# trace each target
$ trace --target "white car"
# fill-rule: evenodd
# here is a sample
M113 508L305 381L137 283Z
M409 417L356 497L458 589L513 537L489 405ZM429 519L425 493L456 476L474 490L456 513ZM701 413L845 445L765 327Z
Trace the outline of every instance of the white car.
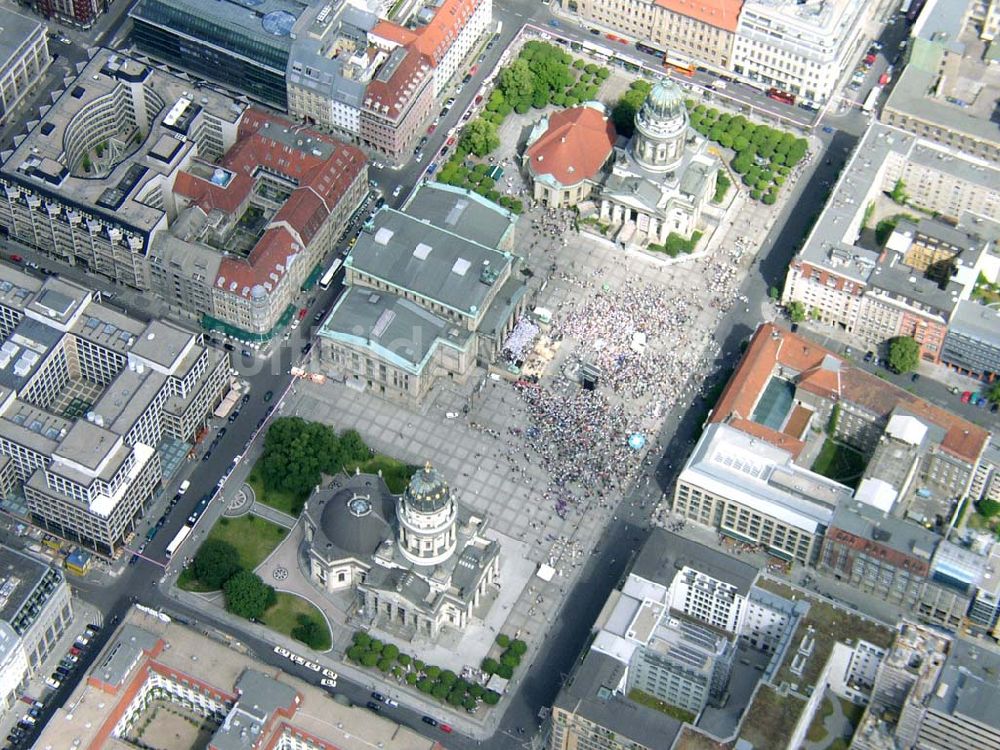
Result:
M398 197L402 191L403 187L402 185L397 185L394 189L392 193L393 198L394 197Z
M321 686L328 688L335 688L337 684L336 679L327 678L323 678L320 682Z
M399 705L398 701L395 700L391 698L386 698L384 702L387 706L392 707L398 707Z
M300 322L298 318L294 318L290 326L291 330L296 330L299 326Z
M53 690L58 689L61 685L61 681L50 677L45 679L45 684Z
M332 670L328 668L322 668L322 673L325 677L335 681L338 679L338 674Z
M290 652L286 649L279 646L274 646L274 652L284 657L290 657Z

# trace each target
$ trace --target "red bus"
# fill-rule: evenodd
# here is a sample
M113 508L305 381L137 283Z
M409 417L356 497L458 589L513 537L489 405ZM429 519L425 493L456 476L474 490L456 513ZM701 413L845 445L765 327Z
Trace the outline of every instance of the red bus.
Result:
M783 103L791 105L794 105L796 99L794 95L775 88L771 88L767 90L766 95L770 98Z
M690 77L694 76L696 69L695 64L691 61L668 54L664 59L664 65L668 70Z

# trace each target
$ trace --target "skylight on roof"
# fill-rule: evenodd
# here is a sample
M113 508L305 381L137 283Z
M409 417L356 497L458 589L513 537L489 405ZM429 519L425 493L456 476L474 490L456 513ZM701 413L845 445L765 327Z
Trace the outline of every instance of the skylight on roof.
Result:
M469 204L468 200L460 199L452 206L445 219L445 223L451 226L456 225L465 209Z
M413 253L414 256L420 260L425 260L428 256L432 249L432 247L424 243L418 243Z
M391 239L394 233L392 230L386 227L382 227L377 230L373 241L385 247Z
M455 262L451 270L459 276L464 276L471 266L471 263L467 260L463 258L458 258Z
M378 338L382 336L395 317L395 312L387 309L382 311L373 328L371 334L372 338Z

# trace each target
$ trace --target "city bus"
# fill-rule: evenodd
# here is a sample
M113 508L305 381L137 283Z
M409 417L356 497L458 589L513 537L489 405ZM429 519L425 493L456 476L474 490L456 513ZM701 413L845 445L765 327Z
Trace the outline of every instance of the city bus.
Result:
M319 281L319 285L321 289L325 290L329 288L334 277L342 265L342 259L337 258L330 267L324 274Z
M169 544L166 549L166 555L169 560L183 543L192 530L191 526L185 524L178 532L174 539Z
M790 105L794 105L796 100L794 95L776 88L771 88L766 91L766 96L774 100Z
M668 53L664 58L664 65L668 70L690 77L694 76L696 70L696 66L693 62Z
M864 113L868 114L872 113L875 108L879 97L882 91L882 86L877 85L872 88L866 98L861 108Z

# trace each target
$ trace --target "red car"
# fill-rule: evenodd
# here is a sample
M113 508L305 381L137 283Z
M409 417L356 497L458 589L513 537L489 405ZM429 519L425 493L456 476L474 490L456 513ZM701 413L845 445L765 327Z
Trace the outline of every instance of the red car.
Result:
M23 262L23 258L21 255L17 254L11 254L9 259L13 262L17 263L21 263Z
M456 138L454 137L450 137L446 142L447 147L448 146L452 146L456 142Z
M961 396L961 403L969 403L972 396L972 391L964 391Z
M474 65L473 65L469 71L469 76L473 76L477 73L478 69L478 64Z
M865 63L869 65L873 64L876 60L876 55L869 52L864 59Z
M439 727L443 732L448 733L452 733L453 730L451 726L445 723L441 723L440 722Z
M436 128L436 126L432 124L428 127L427 132L428 135L433 134Z
M298 312L298 318L301 320L305 318L308 313L308 309L306 308L301 308Z
M483 96L481 95L477 95L474 100L474 104L478 105L482 102L483 98Z
M885 72L880 76L878 83L883 86L889 83L890 79L889 73Z

